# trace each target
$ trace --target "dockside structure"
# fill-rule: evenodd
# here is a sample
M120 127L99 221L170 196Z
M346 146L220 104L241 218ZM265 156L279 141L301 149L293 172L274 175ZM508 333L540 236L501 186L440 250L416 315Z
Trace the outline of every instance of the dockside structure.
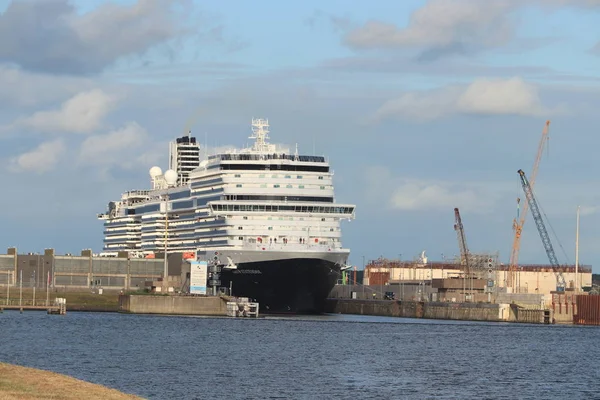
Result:
M9 248L6 254L0 254L0 286L19 286L21 278L23 287L47 288L46 286L60 288L84 288L99 287L125 290L142 288L146 281L162 280L164 260L161 253L154 259L129 257L128 253L122 252L115 257L101 257L95 254L90 250L84 250L78 255L69 254L57 255L53 249L47 249L41 254L18 254L17 248ZM180 254L169 254L168 263L170 276L180 277L183 261Z

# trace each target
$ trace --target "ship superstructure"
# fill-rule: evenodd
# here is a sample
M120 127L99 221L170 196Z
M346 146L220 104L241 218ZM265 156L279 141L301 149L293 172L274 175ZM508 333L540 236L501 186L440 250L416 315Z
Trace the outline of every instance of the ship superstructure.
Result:
M189 176L190 172L197 168L200 162L200 147L196 140L196 138L191 136L191 131L188 135L177 138L169 144L169 168L177 173L177 185L186 185L189 181Z
M269 136L268 119L252 119L252 138L254 142L251 147L214 154L199 162L198 167L189 173L189 182L181 186L179 176L173 168L163 173L157 166L150 169L153 190L128 192L138 196L123 194L121 201L109 203L109 211L98 216L105 221L104 251L135 250L145 253L154 252L196 252L198 259L212 260L216 257L221 265L232 267L220 277L224 287L233 286L241 295L261 299L261 306L288 310L319 308L318 302L326 296L338 277L340 269L346 265L349 253L341 244L341 220L355 218L355 206L351 204L339 204L335 202L332 171L326 157L299 155L297 149L293 154L268 142ZM289 288L288 283L293 283L298 290Z

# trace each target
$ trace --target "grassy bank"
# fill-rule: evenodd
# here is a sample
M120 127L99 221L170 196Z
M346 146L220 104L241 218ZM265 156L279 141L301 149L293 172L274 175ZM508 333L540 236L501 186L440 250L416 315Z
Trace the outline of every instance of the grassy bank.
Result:
M55 373L46 371L0 363L0 399L12 400L47 399L63 400L78 399L101 399L112 400L141 399L141 397L122 393L116 390Z
M66 298L67 311L97 311L114 312L118 311L118 302L119 290L104 290L102 295L90 290L66 290L59 287L56 291L52 290L49 291L49 302L52 303L56 297ZM24 305L31 305L34 298L32 288L23 289L22 300ZM46 289L37 289L35 295L35 301L36 305L45 305L46 297ZM10 294L10 303L14 305L19 304L19 288L11 287ZM7 298L6 287L0 288L0 306L6 303L6 296Z

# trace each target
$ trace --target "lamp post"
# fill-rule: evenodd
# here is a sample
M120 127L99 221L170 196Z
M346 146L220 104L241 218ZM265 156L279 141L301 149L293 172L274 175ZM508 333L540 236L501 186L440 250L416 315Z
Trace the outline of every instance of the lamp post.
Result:
M167 283L168 279L168 256L167 258L168 250L168 202L169 198L168 193L165 193L165 204L164 208L165 220L165 224L164 247L164 254L163 277L163 293L167 293L168 285Z
M363 295L362 298L365 299L365 289L364 285L365 273L365 257L363 254L362 258L362 262L363 276L361 283L362 287L362 291Z

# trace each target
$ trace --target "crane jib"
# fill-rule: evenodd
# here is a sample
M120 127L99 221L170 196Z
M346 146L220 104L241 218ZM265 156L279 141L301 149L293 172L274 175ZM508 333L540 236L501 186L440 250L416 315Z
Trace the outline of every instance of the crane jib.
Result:
M535 222L550 263L554 269L557 276L557 290L564 290L566 284L557 258L549 235L547 231L536 199L534 195L528 180L523 170L519 169L518 172L520 176L522 186L525 194Z

